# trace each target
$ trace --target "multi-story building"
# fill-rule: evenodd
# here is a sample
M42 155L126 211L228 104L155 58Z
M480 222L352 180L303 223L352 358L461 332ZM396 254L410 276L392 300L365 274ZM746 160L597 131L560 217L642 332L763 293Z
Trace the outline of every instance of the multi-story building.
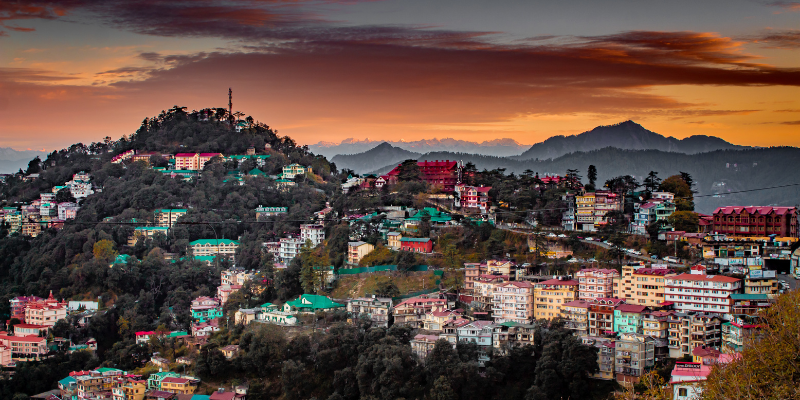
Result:
M614 310L614 331L620 333L642 333L644 314L649 310L646 306L626 304L619 304Z
M644 313L642 320L642 334L652 337L657 340L665 342L665 347L668 343L669 333L669 317L673 312L657 311ZM656 347L660 347L657 343Z
M45 300L36 296L20 296L13 298L9 301L10 305L10 316L18 318L22 321L24 319L25 309L28 303L37 303Z
M418 329L423 327L426 314L432 311L444 311L447 307L447 301L444 299L437 299L420 297L416 297L405 300L394 307L394 324L403 325L407 325L414 329Z
M690 354L693 349L699 346L703 346L720 349L721 343L721 319L716 315L704 313L676 313L668 317L669 329L669 356L672 358L680 358Z
M280 246L278 259L283 263L288 263L300 253L301 248L305 245L305 241L299 238L281 238L279 241Z
M619 195L609 191L599 190L594 192L587 192L582 195L576 196L576 204L577 208L576 221L579 229L585 231L594 231L605 222L605 217L609 212L621 210L621 203Z
M593 337L598 336L610 335L615 333L614 324L614 309L625 301L614 298L608 298L606 299L597 299L590 304L588 312L588 335Z
M387 247L388 247L393 250L399 250L401 246L401 244L402 234L398 232L389 232L386 234L387 242Z
M157 226L171 228L177 221L181 217L187 214L188 210L186 209L158 209L154 212Z
M25 307L24 314L25 315L24 322L28 324L32 324L45 326L51 328L60 320L66 318L68 311L68 302L58 302L53 296L51 291L50 296L45 300L34 302L28 302Z
M582 269L575 274L576 279L579 283L579 299L586 300L593 300L599 298L610 298L614 296L614 279L620 276L619 272L613 269L601 269L594 268L590 269Z
M511 281L494 285L492 301L492 316L495 323L514 322L525 324L530 323L534 317L533 314L534 307L533 288L530 282L516 281Z
M741 353L748 341L752 339L754 335L758 333L762 326L763 322L762 318L758 316L744 315L733 315L731 320L721 325L722 341L722 351L726 353L730 353L734 352Z
M213 158L218 156L220 157L223 155L219 153L179 153L174 156L175 162L175 170L188 170L195 171L204 170L205 164Z
M481 275L486 274L486 267L480 263L465 263L464 266L465 275L464 284L464 292L470 295L474 295L474 285L475 283Z
M296 176L301 175L305 175L307 168L301 165L297 164L289 164L291 165L284 166L282 170L282 178L291 180L295 178Z
M574 334L581 336L586 336L588 333L588 313L591 302L586 300L575 300L564 304L563 303L562 312L563 317L566 320L565 327L574 331Z
M598 349L598 357L597 359L599 370L590 376L595 379L606 380L613 380L615 376L615 352L616 338L590 337L584 337L582 341L584 344L593 346Z
M410 252L423 253L427 254L433 252L433 241L429 238L414 238L404 237L400 239L401 246L400 250Z
M284 215L288 213L288 207L265 207L259 204L259 207L255 209L256 215L257 220L261 220L266 218L280 215Z
M460 167L457 161L441 160L434 161L418 161L417 164L419 166L422 180L433 186L438 186L445 192L453 192L458 181ZM387 183L392 184L396 184L400 173L400 166L398 165L385 176Z
M750 270L744 281L744 294L759 294L778 295L778 281L776 277L775 271Z
M446 310L440 311L432 311L426 314L423 323L423 329L429 332L438 333L442 333L444 327L448 322L461 319L462 315L460 311Z
M487 353L492 348L493 328L494 324L490 321L475 321L457 328L458 341L477 344L479 352L479 356L478 360L479 364L489 360Z
M0 334L0 346L5 346L11 350L11 356L12 360L17 361L38 360L45 356L49 350L47 347L47 340L45 337L29 336L13 336L2 334Z
M320 224L301 224L301 230L300 239L304 241L311 241L313 247L319 246L325 239L325 235L324 226Z
M160 385L160 390L163 391L178 394L192 394L196 391L200 381L196 379L191 379L183 377L167 377L162 379Z
M486 266L486 274L497 274L511 276L515 276L516 266L514 262L509 260L487 260L485 264Z
M562 317L562 306L566 303L578 299L578 292L579 282L574 280L566 280L552 279L534 284L534 297L535 313L534 317L537 319L545 319L550 320L556 318Z
M561 225L563 230L572 231L577 230L576 217L576 202L574 194L568 193L561 197L566 206L566 210L562 214L562 221Z
M731 314L735 314L756 315L761 311L772 306L775 301L775 296L766 294L735 294L737 293L731 295L733 302Z
M374 250L374 246L368 243L361 241L355 242L348 242L348 263L352 265L357 265L361 260L365 256Z
M530 345L534 345L534 332L537 326L529 324L521 324L514 322L504 322L492 326L492 344L496 350L503 354L510 347Z
M143 400L146 392L146 380L139 380L132 378L126 378L121 384L121 385L112 389L113 400Z
M484 214L488 213L491 206L491 200L489 196L489 191L493 188L489 187L476 187L459 184L454 187L456 195L454 203L455 207L469 210L478 211Z
M134 247L140 239L153 239L157 235L162 235L165 237L167 236L169 228L165 227L135 227L132 235L128 239L128 246Z
M44 325L31 324L21 323L19 324L13 325L13 336L43 336L51 327Z
M428 354L434 349L436 341L440 340L438 335L431 335L417 334L410 342L411 349L414 354L418 357L420 361L424 361Z
M651 224L662 221L666 221L668 217L672 215L676 209L675 204L669 201L652 200L648 202L635 207L637 207L634 213L634 220L631 222L629 231L634 234L643 235L647 235L647 229Z
M762 237L773 235L780 237L797 237L797 211L795 207L748 207L730 206L717 208L713 214L713 220L712 231L721 234L731 237Z
M510 280L507 275L501 275L483 274L474 281L474 288L472 292L472 301L471 306L476 309L488 311L492 308L493 300L496 286Z
M650 307L654 307L658 306L665 301L665 297L666 277L675 274L674 270L662 268L646 268L640 265L627 265L622 267L622 276L614 278L614 297L623 299L629 304L643 305Z
M58 219L64 221L72 219L75 219L80 208L77 203L71 202L63 202L58 204Z
M666 301L673 302L676 310L687 312L692 311L723 314L730 314L733 303L732 294L740 292L742 288L742 283L741 279L718 275L683 274L666 277Z
M195 322L202 323L218 318L222 318L223 312L219 299L204 296L200 296L192 301L191 308L192 317Z
M239 244L239 241L228 239L200 239L189 243L193 251L193 256L215 256L219 255L228 256L233 256Z
M641 334L633 333L621 333L619 338L615 344L615 371L617 380L625 382L638 382L638 380L647 370L655 365L655 342L653 338Z
M382 298L374 296L370 298L361 298L351 299L347 301L347 310L349 314L349 320L354 321L360 318L366 318L376 327L382 327L387 328L392 311L392 298Z

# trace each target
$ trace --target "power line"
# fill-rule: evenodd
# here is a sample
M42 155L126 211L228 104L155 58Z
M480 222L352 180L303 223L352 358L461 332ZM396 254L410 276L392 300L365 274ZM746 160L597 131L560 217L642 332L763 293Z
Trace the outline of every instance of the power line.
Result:
M758 191L764 190L768 190L782 188L800 186L800 183L792 183L794 184L789 184L776 186L759 188L743 190L730 192L694 196L694 198L705 197L712 197L724 195L742 193Z

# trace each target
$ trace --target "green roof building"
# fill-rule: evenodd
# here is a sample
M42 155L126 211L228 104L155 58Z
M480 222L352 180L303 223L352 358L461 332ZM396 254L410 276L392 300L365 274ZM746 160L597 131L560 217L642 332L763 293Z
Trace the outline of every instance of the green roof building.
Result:
M291 313L314 313L318 311L330 311L339 308L345 307L343 304L337 303L325 296L308 294L303 294L298 298L284 304L284 312Z

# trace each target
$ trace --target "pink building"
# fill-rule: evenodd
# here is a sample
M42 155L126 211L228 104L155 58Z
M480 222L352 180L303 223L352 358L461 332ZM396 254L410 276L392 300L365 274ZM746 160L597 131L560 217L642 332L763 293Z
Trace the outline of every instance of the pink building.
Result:
M219 153L179 153L175 155L175 170L202 170L207 162L217 156L223 156Z
M29 302L39 302L45 299L35 296L20 296L14 298L10 300L10 314L12 317L16 317L22 320L24 318L25 308Z
M15 360L22 360L39 359L48 353L46 338L29 336L19 337L21 336L11 336L4 334L0 334L0 345L10 348L12 353L12 358Z
M498 284L494 286L492 306L492 316L495 323L512 322L527 324L531 322L534 317L533 314L534 307L533 286L530 282L518 281L511 281Z
M39 336L41 332L47 332L49 329L49 327L44 325L28 324L23 323L21 324L17 324L13 326L14 336Z
M4 345L0 345L0 366L9 366L13 363L12 357L12 353L11 348Z
M456 196L456 207L464 208L472 210L479 211L483 213L487 213L491 205L491 201L489 195L489 191L493 188L489 187L477 187L460 184L455 186Z
M68 302L60 302L55 299L51 293L47 300L43 300L34 302L28 302L25 308L24 314L25 316L25 323L30 324L42 325L49 327L53 327L57 321L66 318L68 309Z
M602 298L608 298L613 297L613 284L614 278L618 278L620 275L618 271L611 269L601 269L594 268L590 269L584 269L576 273L576 278L579 283L579 299L584 300L592 300Z

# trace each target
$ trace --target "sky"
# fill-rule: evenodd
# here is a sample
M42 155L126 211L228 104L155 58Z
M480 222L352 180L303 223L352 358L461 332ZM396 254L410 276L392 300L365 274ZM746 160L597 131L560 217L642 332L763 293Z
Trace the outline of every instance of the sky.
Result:
M800 145L800 1L723 0L617 1L335 0L103 0L0 0L0 147L53 151L78 142L88 143L132 134L143 120L175 105L196 109L227 106L227 90L232 87L234 108L305 144L346 139L411 140L449 137L479 142L506 137L530 145L555 135L568 135L631 119L664 136L715 135L736 144L760 146Z

